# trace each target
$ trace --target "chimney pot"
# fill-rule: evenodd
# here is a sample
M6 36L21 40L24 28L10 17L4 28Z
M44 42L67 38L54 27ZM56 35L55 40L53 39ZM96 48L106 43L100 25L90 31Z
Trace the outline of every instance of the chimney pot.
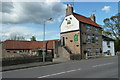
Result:
M72 4L70 4L70 7L72 7Z
M96 18L94 14L91 14L90 17L91 20L95 22L96 22Z
M72 4L68 5L70 4L67 4L66 12L66 16L73 14L73 9Z
M69 6L69 4L67 4L67 9Z

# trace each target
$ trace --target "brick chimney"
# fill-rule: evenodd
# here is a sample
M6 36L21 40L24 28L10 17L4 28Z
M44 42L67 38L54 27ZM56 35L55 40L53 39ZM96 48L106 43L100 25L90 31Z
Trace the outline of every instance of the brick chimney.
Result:
M90 19L95 22L96 22L96 18L94 14L92 14L91 16L90 14Z
M66 16L68 16L72 14L73 14L73 9L72 4L68 5L70 4L67 4L66 12Z

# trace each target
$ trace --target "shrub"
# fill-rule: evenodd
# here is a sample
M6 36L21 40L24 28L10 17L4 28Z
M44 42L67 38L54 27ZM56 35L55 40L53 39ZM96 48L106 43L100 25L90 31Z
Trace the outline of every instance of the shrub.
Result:
M25 57L21 57L7 58L3 58L2 61L2 66L6 66L13 65L22 64L36 62L42 62L43 60L44 59L40 56L23 56ZM46 56L45 59L46 62L51 62L52 61L52 57L50 56Z

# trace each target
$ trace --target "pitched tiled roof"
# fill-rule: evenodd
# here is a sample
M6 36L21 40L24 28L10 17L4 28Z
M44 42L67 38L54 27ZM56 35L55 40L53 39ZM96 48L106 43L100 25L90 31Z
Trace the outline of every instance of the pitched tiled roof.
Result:
M6 40L5 43L5 48L8 49L29 49L29 48L31 44L31 42L29 41L24 41L12 40Z
M79 20L81 22L86 23L92 25L96 27L100 27L100 26L89 18L86 17L78 14L77 13L73 13L74 17L76 17L78 21Z
M43 41L26 41L12 40L6 40L5 43L5 49L34 49L40 47L42 48L43 46ZM54 47L54 42L60 40L58 39L54 40L48 40L47 48L49 49L53 49Z

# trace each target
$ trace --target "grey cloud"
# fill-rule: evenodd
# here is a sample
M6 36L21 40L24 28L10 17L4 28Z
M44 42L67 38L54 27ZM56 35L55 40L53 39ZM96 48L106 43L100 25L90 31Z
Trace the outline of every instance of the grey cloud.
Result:
M21 2L19 3L15 3L20 6L19 7L15 5L13 5L16 11L13 10L11 13L7 14L7 17L3 12L2 18L3 18L2 22L5 24L7 23L14 24L29 23L42 24L44 20L45 20L52 17L53 18L56 20L63 15L64 15L65 11L65 5L63 3L57 2L48 3L44 2ZM8 8L9 11L8 7L6 10L4 10L5 12ZM4 9L6 8L2 8Z
M13 7L13 3L11 2L0 2L0 4L1 6L2 4L1 9L0 11L4 13L10 13L11 11L11 9L15 8Z

